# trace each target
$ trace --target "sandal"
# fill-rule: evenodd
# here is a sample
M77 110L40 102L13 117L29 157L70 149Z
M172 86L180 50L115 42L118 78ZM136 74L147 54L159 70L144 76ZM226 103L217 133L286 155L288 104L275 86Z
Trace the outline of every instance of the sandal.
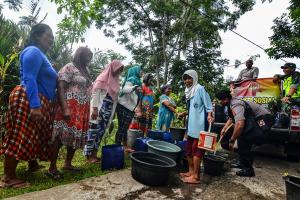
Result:
M50 178L54 180L58 180L63 179L63 175L57 170L53 171L49 171L45 172L45 175Z
M1 181L0 184L0 188L8 188L21 189L28 188L30 185L30 183L24 181L18 180L17 179L14 183L14 181L10 182L6 181Z

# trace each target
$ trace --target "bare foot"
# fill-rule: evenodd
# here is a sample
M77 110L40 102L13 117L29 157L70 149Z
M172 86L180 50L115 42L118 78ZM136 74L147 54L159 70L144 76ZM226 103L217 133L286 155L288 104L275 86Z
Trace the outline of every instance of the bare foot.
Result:
M181 179L184 183L191 184L199 184L200 183L200 179L195 178L194 176L189 176L191 177L186 177Z
M192 176L192 173L191 172L188 172L184 173L179 173L179 174L181 178L188 177Z
M100 163L100 158L90 158L86 161L91 164L97 163Z
M22 188L27 188L31 185L29 183L18 179L9 179L7 180L2 180L0 183L0 188L13 188L17 189Z

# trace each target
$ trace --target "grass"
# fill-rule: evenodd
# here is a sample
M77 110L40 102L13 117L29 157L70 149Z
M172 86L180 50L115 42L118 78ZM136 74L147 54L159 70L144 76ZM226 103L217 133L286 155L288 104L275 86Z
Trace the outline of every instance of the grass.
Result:
M49 167L49 162L40 162L38 163L46 167L41 170L34 173L29 173L25 170L27 170L27 162L22 161L18 164L17 171L17 176L21 179L26 181L30 183L30 187L23 189L18 189L4 188L0 189L0 199L11 197L30 192L48 189L56 186L76 182L86 178L96 176L100 176L108 173L112 171L107 171L103 172L98 164L87 164L86 159L83 155L82 150L77 150L74 157L73 161L73 165L82 169L79 173L74 173L66 171L62 171L64 176L64 179L57 181L51 179L44 175L44 174ZM57 163L59 170L63 165L66 154L66 149L64 146L60 151L58 161ZM116 127L112 134L108 135L107 137L103 139L102 143L111 144L114 142L114 136L116 131ZM3 157L0 162L0 176L3 177ZM130 162L127 155L125 158L125 168L130 167ZM99 154L102 152L100 151L97 153Z

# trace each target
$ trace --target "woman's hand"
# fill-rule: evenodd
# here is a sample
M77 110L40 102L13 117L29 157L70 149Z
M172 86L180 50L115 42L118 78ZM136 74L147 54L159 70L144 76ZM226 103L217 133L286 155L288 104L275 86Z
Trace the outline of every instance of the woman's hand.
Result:
M290 97L284 97L280 100L284 103L290 103Z
M92 110L91 118L92 120L96 120L98 116L98 108L97 107L93 107L93 112Z
M41 110L41 108L36 108L34 109L30 109L30 117L33 121L37 121L41 120L43 116Z
M141 117L142 116L142 112L140 108L137 107L134 111L136 116L137 117Z
M71 113L69 107L68 106L64 109L63 110L63 116L64 120L68 120L67 121L71 119Z
M214 117L213 119L212 115L208 115L207 117L207 121L210 123L213 123L214 121Z

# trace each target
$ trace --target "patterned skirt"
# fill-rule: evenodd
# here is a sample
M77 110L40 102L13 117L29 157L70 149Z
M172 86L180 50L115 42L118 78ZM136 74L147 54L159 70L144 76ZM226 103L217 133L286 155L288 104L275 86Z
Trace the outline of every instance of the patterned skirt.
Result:
M16 86L9 96L9 106L7 114L7 118L6 127L7 131L4 136L3 141L0 148L0 155L4 154L7 156L14 157L18 160L25 160L25 161L38 159L43 160L48 160L49 144L50 139L52 134L53 114L53 104L48 101L43 95L39 95L41 101L42 119L37 122L32 121L30 118L30 111L29 102L26 96L25 88L21 86Z
M71 147L75 149L83 148L86 143L87 139L87 134L89 127L90 104L89 101L83 101L81 102L76 99L72 98L67 100L66 101L71 113L71 119L67 121L64 120L62 111L59 105L56 107L52 140L53 142L58 137L62 144Z

